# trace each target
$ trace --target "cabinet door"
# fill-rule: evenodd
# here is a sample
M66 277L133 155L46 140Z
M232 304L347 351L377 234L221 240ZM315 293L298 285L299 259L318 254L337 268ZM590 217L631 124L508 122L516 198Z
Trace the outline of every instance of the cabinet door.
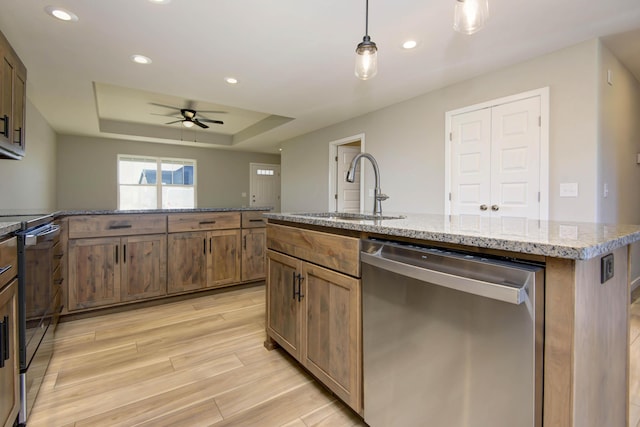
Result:
M9 57L0 45L1 64L0 62L0 142L11 143L11 123L12 115L11 111L12 107L13 85L14 68Z
M311 264L303 263L303 286L305 313L303 321L303 354L302 363L338 396L358 412L361 410L361 326L360 303L360 280Z
M241 238L240 230L224 230L222 231L214 231L208 232L208 247L209 253L207 263L207 287L216 287L239 282L240 280L240 266Z
M297 287L296 275L300 272L300 261L292 257L268 250L267 255L267 332L275 341L294 357L299 359L301 354L300 349L301 304L295 294Z
M0 328L4 329L0 333L0 339L4 341L4 345L0 346L5 350L6 355L0 354L0 358L4 359L7 354L7 359L2 361L0 369L0 426L12 426L17 417L20 403L18 344L17 283L17 278L16 278L0 292Z
M255 280L264 279L266 270L266 228L254 228L242 230L242 281Z
M166 263L167 251L167 240L166 235L148 235L146 236L129 236L121 239L122 256L121 301L129 301L165 295L167 291L167 267Z
M184 233L168 233L168 280L167 285L169 293L177 293L204 288L206 284L208 241L206 232L186 232Z
M19 153L23 153L25 146L25 111L26 77L17 71L14 75L14 78L13 113L11 134L12 142Z
M69 241L69 310L75 310L112 304L120 302L120 267L122 255L120 248L120 238L99 238L97 239L81 239Z

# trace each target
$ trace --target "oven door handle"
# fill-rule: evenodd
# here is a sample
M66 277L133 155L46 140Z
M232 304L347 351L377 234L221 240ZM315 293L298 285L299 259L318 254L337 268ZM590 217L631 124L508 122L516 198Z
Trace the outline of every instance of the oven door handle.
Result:
M39 233L25 235L25 246L33 246L45 240L51 240L51 236L52 237L60 233L60 225L52 225L47 231Z

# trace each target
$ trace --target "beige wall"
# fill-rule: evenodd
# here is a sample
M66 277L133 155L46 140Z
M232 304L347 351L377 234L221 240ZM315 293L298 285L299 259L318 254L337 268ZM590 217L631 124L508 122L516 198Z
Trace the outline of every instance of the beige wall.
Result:
M391 197L382 204L386 212L411 212L442 213L444 209L444 169L445 115L447 111L543 87L550 86L550 219L561 220L595 221L597 214L596 196L597 176L597 116L598 40L592 40L563 50L544 55L532 60L416 97L410 100L286 141L282 145L282 211L326 210L328 206L329 142L361 133L365 134L366 151L374 155L380 166L382 191ZM579 184L579 198L559 198L559 184L563 182L575 182ZM365 181L368 188L374 188L370 173ZM371 211L372 202L369 198L365 203L365 209Z
M21 211L47 211L54 210L56 206L56 136L53 130L32 103L27 98L26 111L26 129L25 133L26 155L21 161L0 159L0 211L16 210Z
M183 147L172 145L79 136L59 135L58 140L57 182L58 194L58 209L117 209L117 186L116 175L118 154L141 155L160 157L196 159L197 163L197 198L199 207L240 207L249 205L249 187L250 173L249 166L250 162L280 164L280 156L271 154L240 152L205 148ZM248 196L242 197L243 191Z
M599 137L598 152L599 164L598 173L598 220L603 222L640 224L640 192L637 188L640 184L640 167L637 163L636 156L640 151L640 83L617 59L604 45L600 45L598 86L599 94ZM607 73L609 69L612 74L612 84L607 83ZM605 198L604 191L605 183L609 193Z

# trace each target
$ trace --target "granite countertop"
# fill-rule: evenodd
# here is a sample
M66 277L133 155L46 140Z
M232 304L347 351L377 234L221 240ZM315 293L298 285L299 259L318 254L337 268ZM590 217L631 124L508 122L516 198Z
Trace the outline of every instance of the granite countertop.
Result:
M9 234L20 229L22 223L13 221L9 222L3 222L0 217L0 238L4 237L4 236Z
M272 207L208 207L206 208L171 209L159 209L137 210L83 210L79 209L73 210L58 211L53 214L57 217L64 216L91 215L131 214L156 214L179 213L194 213L217 212L255 211L269 211L273 209Z
M470 218L430 214L401 214L401 219L366 220L334 218L325 213L314 214L310 213L268 213L263 216L269 219L340 229L372 233L393 237L401 237L457 244L481 248L494 249L553 257L582 260L593 258L634 242L640 240L640 225L630 225L528 220L515 218Z

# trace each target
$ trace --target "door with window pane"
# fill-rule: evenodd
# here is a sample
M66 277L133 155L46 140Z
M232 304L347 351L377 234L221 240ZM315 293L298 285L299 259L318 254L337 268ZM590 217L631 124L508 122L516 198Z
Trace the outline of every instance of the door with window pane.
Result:
M251 177L250 182L250 194L251 192L250 206L263 207L272 207L274 211L280 211L280 165L266 164L251 163L250 166Z

